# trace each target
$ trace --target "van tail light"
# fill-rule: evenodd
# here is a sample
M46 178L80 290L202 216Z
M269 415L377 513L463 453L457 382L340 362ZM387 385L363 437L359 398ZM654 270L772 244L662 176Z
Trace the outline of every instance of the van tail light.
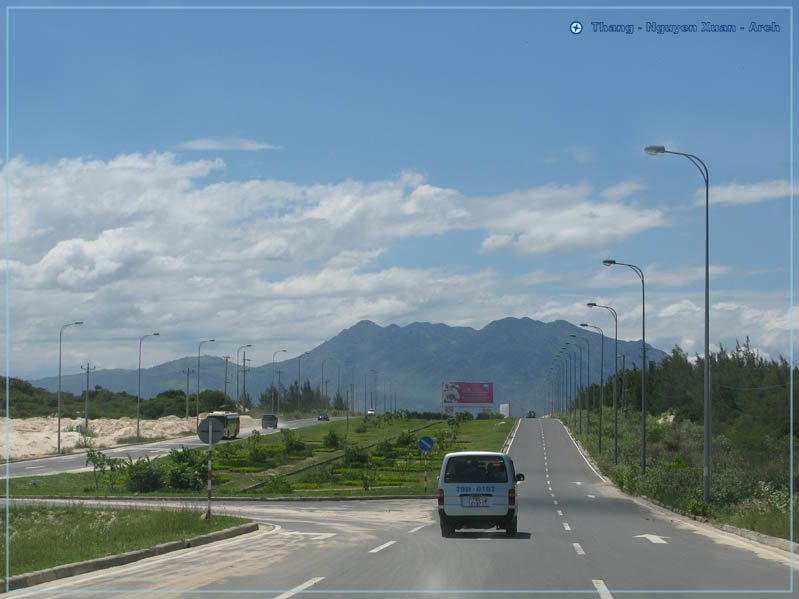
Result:
M440 488L439 488L437 492L437 500L438 506L444 506L444 490Z
M515 506L516 493L515 489L510 488L508 492L508 505L511 506Z

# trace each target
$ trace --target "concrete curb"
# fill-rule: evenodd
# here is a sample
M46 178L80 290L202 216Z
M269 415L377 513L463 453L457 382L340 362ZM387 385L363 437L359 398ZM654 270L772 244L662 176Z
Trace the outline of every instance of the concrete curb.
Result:
M16 590L64 578L108 568L122 565L186 548L198 546L222 540L257 531L260 526L256 523L248 524L187 539L160 544L152 547L76 563L62 565L47 569L15 576L8 579L3 579L4 588L8 590Z
M763 534L755 531L736 527L722 523L718 523L708 518L691 514L650 497L634 495L620 488L608 477L602 474L602 478L610 485L623 494L650 507L656 506L680 516L699 522L720 530L769 547L774 548L790 553L799 554L799 543L792 543L788 540ZM590 454L584 449L582 445L571 433L568 427L564 424L565 429L587 461L591 463L597 472L602 472Z

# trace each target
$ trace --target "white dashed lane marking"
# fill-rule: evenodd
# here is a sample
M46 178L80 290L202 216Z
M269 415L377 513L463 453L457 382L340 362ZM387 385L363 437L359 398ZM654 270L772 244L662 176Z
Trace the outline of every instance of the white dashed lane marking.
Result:
M564 522L563 521L562 525L565 531L571 531L570 525L568 523Z
M585 552L579 543L573 543L573 547L577 555L585 555Z
M304 583L286 592L281 594L273 599L288 599L323 580L324 580L324 577L316 577L310 579Z
M388 542L383 544L369 551L369 553L376 553L396 543L396 541L390 541Z
M592 580L592 583L599 593L599 599L613 599L613 595L610 592L605 584L602 580Z

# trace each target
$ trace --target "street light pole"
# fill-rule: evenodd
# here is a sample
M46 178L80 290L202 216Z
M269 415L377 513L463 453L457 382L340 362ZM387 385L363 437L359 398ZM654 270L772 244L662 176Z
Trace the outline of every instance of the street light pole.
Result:
M602 453L603 418L604 392L604 333L601 328L587 323L581 323L580 327L597 329L601 335L601 343L600 388L599 417L599 439L598 445L600 457Z
M302 394L301 389L301 358L310 352L304 352L298 356L298 369L297 390L298 394L297 401L297 410L299 413L301 406L301 398Z
M611 259L603 260L603 265L608 266L619 265L626 266L633 270L640 277L642 288L642 381L641 402L642 424L642 474L646 474L646 412L647 408L646 399L646 370L647 364L645 334L645 283L643 271L637 266L631 264L618 262Z
M62 337L64 329L73 326L82 325L84 321L77 321L65 324L60 328L59 337L59 355L58 378L58 386L57 403L58 407L57 414L57 453L60 454L61 444L61 388L62 366Z
M591 387L590 386L590 342L588 338L574 334L571 334L571 337L585 341L587 345L587 357L586 361L587 365L587 386ZM587 402L586 417L586 434L590 434L590 400L588 400L584 390L584 398ZM582 358L581 360L581 366L582 364ZM582 366L581 369L582 372Z
M618 464L618 403L617 399L618 395L617 391L618 381L618 321L617 312L612 307L608 306L600 305L594 302L588 302L587 307L600 307L608 310L614 318L615 330L615 336L614 353L615 357L614 362L613 402L614 420L614 464Z
M144 335L140 338L139 344L138 361L138 377L137 400L137 418L136 437L140 439L140 414L141 392L141 363L142 343L144 339L150 336L159 336L158 331L153 333Z
M215 342L215 339L208 339L200 342L198 346L197 373L197 385L196 408L196 426L199 426L199 406L200 384L200 367L201 349L202 345L206 343Z
M236 374L237 378L236 385L236 401L240 403L239 382L239 371L240 373L239 364L239 354L242 349L252 347L252 344L247 344L241 346L237 348L236 357Z
M185 417L188 421L189 415L189 399L190 391L189 382L190 374L195 371L192 369L188 368L180 372L186 375L186 398Z
M709 334L709 171L705 163L695 155L667 150L664 146L646 146L645 151L648 155L669 154L683 156L693 163L699 171L705 183L705 252L704 327L704 391L704 431L703 498L705 502L710 502L711 442L712 391L711 384Z
M287 349L281 349L273 352L272 371L272 385L274 388L275 376L275 358L277 353L287 353ZM276 404L273 397L273 404L272 406L274 415L277 415L277 409ZM275 396L277 396L279 392L277 389L275 392Z

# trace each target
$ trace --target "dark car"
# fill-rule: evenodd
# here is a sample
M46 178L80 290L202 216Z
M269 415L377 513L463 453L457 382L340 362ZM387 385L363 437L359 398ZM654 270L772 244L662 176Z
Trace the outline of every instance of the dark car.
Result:
M323 412L318 415L318 421L329 421L330 419L329 415L325 412Z
M278 420L277 415L273 414L263 414L261 420L261 427L265 429L270 427L273 428L278 428Z
M536 418L536 413L534 410L530 410L529 412L528 410L527 417L530 418Z

